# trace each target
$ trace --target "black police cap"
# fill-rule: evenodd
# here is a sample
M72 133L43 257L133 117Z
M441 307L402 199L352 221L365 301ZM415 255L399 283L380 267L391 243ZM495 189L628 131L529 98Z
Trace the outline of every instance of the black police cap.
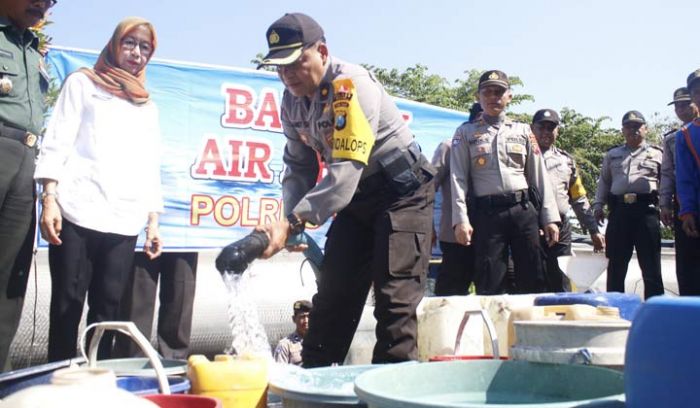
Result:
M687 77L687 87L689 91L692 88L693 84L700 80L700 68L698 69L697 69L693 72Z
M307 15L302 13L288 13L274 22L268 29L266 33L266 37L268 44L269 51L257 68L267 65L286 65L294 63L301 55L303 50L307 47L314 44L320 40L324 40L324 33L322 28L314 19Z
M645 118L644 117L639 111L633 110L628 112L623 116L622 123L624 125L628 123L633 123L646 124Z
M558 125L560 122L560 118L558 114L555 110L549 109L539 109L534 115L532 121L533 124L540 122L546 121L554 123Z
M494 85L502 87L508 89L510 85L508 76L504 72L497 70L490 70L483 73L479 79L478 88L480 89L486 86Z
M666 105L671 105L680 102L687 102L691 101L690 94L687 87L682 87L677 89L676 89L673 94L673 100Z
M293 308L294 314L296 314L304 312L310 312L312 308L312 304L310 301L306 300L299 300L294 303Z

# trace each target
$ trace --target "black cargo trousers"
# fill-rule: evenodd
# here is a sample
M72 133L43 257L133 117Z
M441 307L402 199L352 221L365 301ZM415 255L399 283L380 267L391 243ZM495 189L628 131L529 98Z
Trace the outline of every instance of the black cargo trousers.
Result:
M416 190L403 196L394 193L386 182L383 187L362 191L362 184L348 206L338 213L328 232L318 291L313 298L313 309L310 314L309 329L304 339L302 354L304 367L317 367L343 363L360 319L370 286L373 285L375 298L376 338L372 363L391 363L417 359L417 326L416 307L423 298L430 255L434 192L434 185L430 175L424 179Z

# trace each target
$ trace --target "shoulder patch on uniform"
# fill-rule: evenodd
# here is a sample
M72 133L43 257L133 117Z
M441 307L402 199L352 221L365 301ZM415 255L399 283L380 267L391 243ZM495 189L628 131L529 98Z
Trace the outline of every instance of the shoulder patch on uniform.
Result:
M334 130L333 135L332 157L338 159L347 159L357 161L367 165L371 150L375 142L375 136L358 100L355 86L350 78L343 78L332 81L334 90L333 97Z
M665 137L676 133L680 129L676 128L674 128L669 131L665 133L664 133L662 137Z

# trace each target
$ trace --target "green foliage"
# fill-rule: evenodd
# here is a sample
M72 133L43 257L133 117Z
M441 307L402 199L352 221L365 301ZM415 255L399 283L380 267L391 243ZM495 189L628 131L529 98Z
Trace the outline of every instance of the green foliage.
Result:
M44 19L39 22L36 26L30 28L37 36L39 40L39 50L41 54L45 56L49 49L53 39L44 32L46 26L51 25L51 21ZM56 82L55 78L49 72L50 76L49 88L47 93L44 98L45 106L48 108L53 107L57 99L60 92L60 87Z
M259 64L263 61L265 54L261 53L259 53L249 62L252 64L257 68ZM271 72L276 72L276 67L267 65L268 66L263 66L259 69Z
M477 101L478 80L483 71L474 69L465 71L466 78L456 80L452 83L443 77L436 74L430 74L426 65L418 64L403 71L381 68L372 65L362 64L367 69L373 73L391 95L416 101L461 111L468 111L472 104ZM534 101L534 96L526 94L515 94L510 106L517 105L525 101ZM510 76L511 87L522 86L522 82L518 76Z

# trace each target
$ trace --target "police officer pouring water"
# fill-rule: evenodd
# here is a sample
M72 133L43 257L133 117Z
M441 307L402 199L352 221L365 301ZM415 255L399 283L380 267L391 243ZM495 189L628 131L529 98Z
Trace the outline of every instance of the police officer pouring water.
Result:
M574 158L567 152L555 146L558 136L560 120L559 114L555 111L550 109L541 109L536 112L533 118L531 127L541 149L552 185L558 209L562 221L558 242L552 246L544 245L545 255L545 275L548 291L557 292L571 289L563 283L566 281L557 261L557 257L571 254L571 226L566 215L572 207L580 223L590 234L595 252L604 249L604 237L600 232L576 166Z
M43 58L39 51L39 39L29 29L43 19L48 9L55 4L56 0L0 0L0 370L8 368L8 354L10 345L17 329L22 308L34 242L34 210L35 194L33 178L35 162L37 137L40 133L43 125L44 106L43 95L48 90L48 76L45 72Z
M604 220L603 205L608 204L609 219L606 231L606 255L609 260L607 271L607 291L625 292L625 278L634 247L636 251L644 282L645 298L662 294L664 290L661 274L660 255L660 224L658 206L658 189L662 151L658 146L652 145L645 141L647 131L645 118L639 111L629 111L622 118L622 131L626 144L611 148L604 157L593 207L596 218L601 224Z
M679 129L675 128L664 135L659 194L661 220L665 225L673 227L674 233L674 240L676 273L680 295L700 295L700 276L697 272L700 268L700 254L696 249L700 240L689 236L683 231L681 221L677 216L679 208L676 192L676 135ZM698 116L698 108L691 102L690 93L686 87L680 87L673 92L673 99L668 105L673 105L676 115L683 125L687 124Z
M477 293L487 295L500 293L506 272L509 248L513 258L517 291L523 293L536 293L545 291L539 233L541 227L548 246L554 245L558 240L560 216L539 147L527 124L515 122L505 116L505 108L512 98L508 77L504 72L494 70L485 72L480 78L478 91L479 101L484 110L482 118L475 122L463 124L456 130L451 151L451 189L454 200L452 220L457 241L463 245L475 245L476 259L474 279ZM476 211L468 214L467 200L474 200Z
M419 150L409 129L392 99L377 80L366 69L331 56L321 26L309 16L292 12L275 21L266 32L269 51L260 65L277 66L279 76L286 88L281 105L282 124L287 139L283 159L287 168L282 182L284 206L287 216L279 222L258 227L269 235L270 243L263 256L268 257L285 247L288 237L302 232L307 222L318 225L337 214L328 232L320 278L302 354L304 367L324 366L343 362L360 319L370 286L374 287L377 342L373 354L373 363L398 362L417 358L416 335L417 330L416 307L423 296L430 253L434 191L432 180L434 170ZM317 153L324 162L328 173L316 184L319 168Z

